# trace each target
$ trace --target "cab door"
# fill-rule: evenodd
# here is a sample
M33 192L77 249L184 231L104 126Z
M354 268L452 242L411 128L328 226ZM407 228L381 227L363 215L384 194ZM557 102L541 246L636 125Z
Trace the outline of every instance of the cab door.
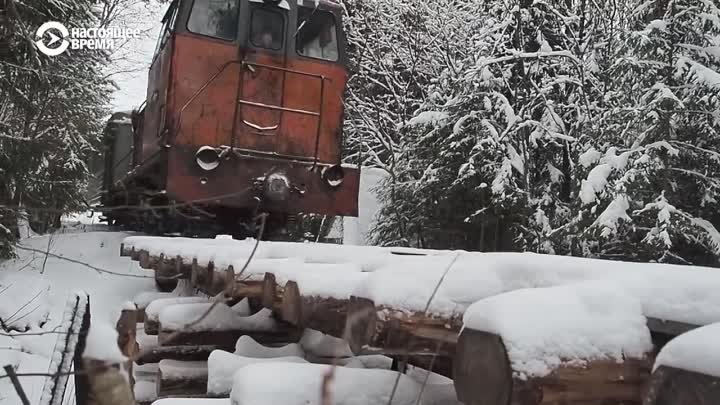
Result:
M167 106L173 45L173 31L178 10L178 1L174 0L169 6L162 20L162 26L154 54L153 60L148 75L148 82L145 108L143 114L142 141L135 144L136 154L140 157L139 161L145 161L161 149L161 138L166 125Z
M281 129L286 58L286 42L289 10L278 5L250 1L242 3L247 12L240 12L246 22L240 52L242 63L240 74L238 105L234 137L234 147L262 152L277 153L278 139Z

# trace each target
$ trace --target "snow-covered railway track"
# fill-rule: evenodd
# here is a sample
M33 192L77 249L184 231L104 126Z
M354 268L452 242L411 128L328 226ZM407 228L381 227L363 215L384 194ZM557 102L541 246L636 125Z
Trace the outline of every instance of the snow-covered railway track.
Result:
M203 330L182 331L182 311L173 318L164 309L165 327L156 314L145 313L145 326L150 332L157 321L158 347L144 352L154 359L183 359L182 351L195 353L193 359L204 356L195 347L228 349L240 336L252 336L262 344L297 342L304 330L313 329L346 341L353 355L377 354L389 356L401 365L409 363L453 378L458 398L468 404L516 403L520 405L611 403L642 403L657 351L674 335L702 325L720 321L720 299L711 293L720 282L718 270L653 264L625 263L530 254L480 254L406 249L395 253L389 249L316 244L262 243L254 259L246 264L252 241L171 239L133 237L126 239L120 251L167 280L182 280L182 284L235 306L221 304L227 316L241 304L248 309L242 317L272 317L276 331L272 338L246 326L257 322L234 322L228 331L205 323ZM137 304L140 311L151 309L142 298ZM175 307L209 306L205 304L175 303ZM185 319L189 323L202 312L197 309ZM673 383L665 376L659 384Z

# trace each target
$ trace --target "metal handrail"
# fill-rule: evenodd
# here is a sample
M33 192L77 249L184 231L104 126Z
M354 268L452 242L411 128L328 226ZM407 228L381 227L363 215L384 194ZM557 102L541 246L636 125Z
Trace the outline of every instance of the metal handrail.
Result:
M238 97L238 103L263 108L285 112L296 113L318 117L315 139L315 148L313 158L313 167L315 167L318 161L319 142L320 138L324 100L325 81L328 79L326 76L302 71L258 63L243 61L241 67L241 71L246 66L265 68L270 70L281 71L285 74L290 73L316 78L320 80L320 92L319 111L315 112L304 110L287 108L283 106L275 106L243 100ZM240 109L240 118L242 121L242 109Z
M311 77L319 79L321 84L320 93L319 111L316 112L298 109L293 109L280 106L269 105L240 99L241 94L237 95L236 100L240 104L286 112L308 115L318 117L316 132L315 148L313 160L313 166L317 165L318 159L319 141L321 130L325 91L325 81L329 79L326 76L287 68L245 61L234 60L224 63L218 72L214 74L184 103L179 112L178 119L173 135L177 136L182 124L183 116L185 111L197 98L201 94L232 64L241 64L241 73L245 66L251 66ZM233 129L238 117L238 111L236 111L233 118ZM239 115L242 120L242 112L240 108ZM234 129L231 137L235 137ZM238 91L242 88L240 83ZM243 80L241 75L239 81Z

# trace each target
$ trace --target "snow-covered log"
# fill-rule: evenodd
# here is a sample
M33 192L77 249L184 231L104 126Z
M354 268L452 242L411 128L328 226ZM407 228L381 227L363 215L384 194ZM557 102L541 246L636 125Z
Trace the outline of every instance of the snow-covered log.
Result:
M650 386L645 405L661 405L684 404L707 405L720 403L720 323L715 323L683 334L672 340L659 352L655 363Z
M368 404L425 405L424 401L418 398L422 387L410 377L391 371L341 367L335 367L333 371L331 366L315 364L264 363L249 365L238 370L234 377L231 399L236 405L320 405L324 403L345 404ZM323 401L321 393L327 390L327 402ZM322 382L332 375L326 386Z
M204 288L209 279L208 273L211 272L214 267L214 262L209 262L204 265L199 263L197 259L193 259L191 266L191 273L190 275L191 285L204 291Z
M218 349L218 346L208 345L197 345L193 346L157 346L146 349L141 349L136 360L137 365L157 363L163 360L198 361L207 360L211 352Z
M468 405L499 403L511 403L519 405L556 404L641 404L645 386L650 378L652 344L639 301L610 285L599 281L570 286L517 290L485 299L473 304L464 315L464 328L458 341L454 367L454 380L459 400Z
M308 363L304 358L295 356L281 357L258 358L242 356L220 350L216 350L210 354L207 365L208 369L208 374L207 393L211 396L222 396L229 395L233 384L233 375L242 368L252 364L261 363Z
M259 358L292 357L290 356L305 358L305 353L301 345L294 343L290 343L279 346L266 346L256 342L251 336L243 335L236 341L234 354L239 356Z
M174 305L182 305L198 303L206 303L210 300L206 297L195 296L191 297L179 297L163 298L152 301L146 308L145 312L144 329L146 335L157 335L159 328L159 313L165 308Z
M320 330L327 334L337 337L343 337L348 307L349 299L342 299L331 297L324 297L313 295L303 295L296 281L288 281L283 289L283 299L280 306L280 313L283 320L301 328L311 328L316 330Z
M300 331L296 328L286 324L280 323L273 319L271 311L264 309L250 316L238 312L224 304L218 304L208 313L211 304L189 304L191 305L172 306L163 310L160 315L160 331L158 335L159 345L215 345L226 350L232 350L240 337L247 334L257 341L264 343L276 343L297 342L300 337Z
M403 360L406 355L409 363L425 368L432 368L436 372L449 377L452 377L452 359L455 354L455 347L462 324L457 317L447 318L427 315L421 312L412 312L399 309L376 306L370 299L352 296L349 303L344 335L354 353L359 354L368 351L383 353Z
M676 405L681 404L704 405L717 405L720 401L720 377L699 373L693 371L666 366L660 366L653 372L649 390L644 403L646 405Z
M202 361L188 361L162 360L159 364L159 373L157 389L158 398L173 395L194 395L205 394L207 385L208 371L206 362Z
M510 403L519 405L560 404L575 405L598 404L642 404L643 387L648 383L651 361L646 358L627 358L621 361L614 359L560 359L550 372L541 376L526 376L509 361L511 354L500 336L486 332L464 329L459 339L454 367L455 377L454 381L458 398L463 404L470 405Z
M132 302L128 302L125 309L122 310L116 326L118 335L117 342L119 348L122 354L128 358L133 359L139 351L139 346L136 340L137 328L137 310ZM125 361L128 373L130 386L132 388L135 383L132 370L133 364L132 360Z

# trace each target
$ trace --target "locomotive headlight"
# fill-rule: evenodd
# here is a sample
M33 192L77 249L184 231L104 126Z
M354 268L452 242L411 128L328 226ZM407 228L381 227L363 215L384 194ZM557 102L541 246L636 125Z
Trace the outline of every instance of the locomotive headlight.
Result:
M209 146L203 146L197 150L195 157L197 165L202 169L206 171L211 171L215 169L219 166L220 162L220 156L217 150Z
M272 173L265 178L263 187L264 195L268 198L275 201L284 201L288 199L290 194L290 183L288 179L285 175L278 173Z
M326 183L332 187L337 187L341 185L344 179L344 171L341 166L342 165L337 164L329 167L324 167L321 173L321 177Z

